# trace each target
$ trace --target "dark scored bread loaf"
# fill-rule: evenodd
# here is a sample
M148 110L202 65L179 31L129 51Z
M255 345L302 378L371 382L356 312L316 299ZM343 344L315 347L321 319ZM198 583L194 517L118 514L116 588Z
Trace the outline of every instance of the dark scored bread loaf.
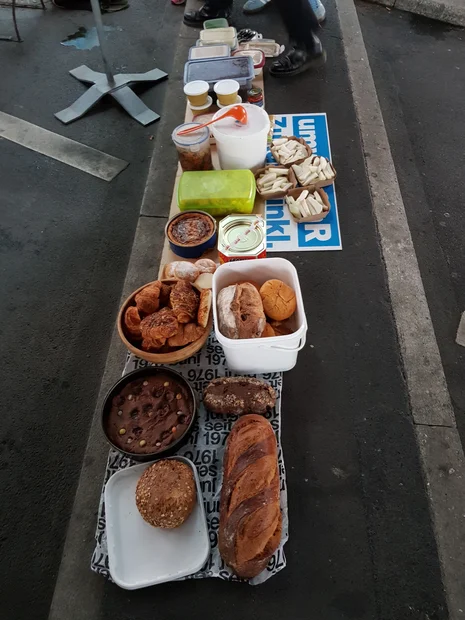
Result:
M264 414L272 410L275 405L276 399L275 391L270 384L265 381L250 377L223 377L212 380L205 389L203 399L206 408L214 413L221 414L234 414L238 415L251 414Z
M221 290L217 297L218 323L219 331L225 336L232 339L255 338L259 338L264 330L266 323L266 318L263 309L263 304L259 293L253 284L244 281L243 283L226 287Z
M245 415L234 424L227 441L224 462L220 508L219 549L223 559L240 578L253 578L265 569L270 558L279 545L281 539L282 521L280 507L280 490L276 439L270 423L263 417L256 415Z

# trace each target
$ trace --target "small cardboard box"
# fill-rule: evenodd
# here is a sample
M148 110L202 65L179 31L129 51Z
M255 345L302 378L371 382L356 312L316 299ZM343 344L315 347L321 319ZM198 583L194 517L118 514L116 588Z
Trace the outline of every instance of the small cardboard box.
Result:
M270 150L276 162L281 166L290 167L294 164L298 165L302 163L306 159L312 155L312 150L309 145L305 141L305 140L301 138L297 138L296 136L283 136L278 139L286 139L290 141L297 141L305 147L307 151L307 155L300 159L287 164L282 163L277 157L274 152L274 141L271 142Z
M288 195L296 200L299 199L298 198L304 190L308 190L309 194L311 194L317 191L321 197L324 204L328 209L320 214L312 215L305 218L298 218L294 216L290 210L289 211L292 218L297 222L313 222L322 221L330 213L331 207L328 196L324 190L320 188L315 185L310 185L305 187L299 187L295 189L289 190ZM287 207L289 206L286 200Z
M333 184L336 178L336 171L331 161L328 160L329 163L334 175L332 179L328 180L327 179L323 180L315 180L311 181L311 185L317 187L315 188L320 188L328 186ZM300 183L299 179L297 175L294 170L295 174L300 188ZM303 159L300 163L303 163ZM300 165L298 162L297 165Z
M255 178L257 190L257 193L266 200L267 199L275 199L284 197L291 191L297 187L297 180L293 169L282 165L268 165L263 168L259 169L255 174ZM287 172L287 178L289 183L292 183L292 187L288 190L284 191L270 192L266 193L262 193L259 188L257 182L258 179L261 175L271 171L276 168L288 171Z

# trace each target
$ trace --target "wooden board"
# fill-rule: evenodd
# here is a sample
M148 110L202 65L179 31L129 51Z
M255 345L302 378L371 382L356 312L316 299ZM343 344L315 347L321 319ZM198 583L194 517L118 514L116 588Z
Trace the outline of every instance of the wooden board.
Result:
M180 257L173 253L169 246L167 238L165 236L160 265L159 278L163 278L164 269L167 263L178 260L187 260ZM177 191L178 185L182 172L180 165L178 165L169 212L169 218L180 212L177 203ZM257 194L255 201L253 213L263 215L265 208L265 201ZM220 169L216 145L212 143L211 147L212 159L214 169ZM216 248L205 253L202 257L211 259L218 263L218 253ZM253 86L261 88L264 93L264 88L263 75L256 77L253 81ZM192 122L193 118L192 112L188 105L186 106L185 119L185 123ZM218 110L215 104L212 108L213 112ZM196 258L189 261L194 263ZM217 222L221 219L222 218L217 218Z

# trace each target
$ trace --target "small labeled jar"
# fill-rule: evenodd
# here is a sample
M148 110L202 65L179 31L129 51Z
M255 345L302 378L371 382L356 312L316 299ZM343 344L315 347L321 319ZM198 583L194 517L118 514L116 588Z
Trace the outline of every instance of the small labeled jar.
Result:
M204 171L213 169L210 145L210 130L206 127L185 135L179 135L180 131L199 125L198 123L186 123L177 127L172 133L172 139L177 149L179 161L183 171Z
M258 87L254 87L247 92L247 99L248 103L259 106L259 107L263 107L264 103L263 93L262 89Z

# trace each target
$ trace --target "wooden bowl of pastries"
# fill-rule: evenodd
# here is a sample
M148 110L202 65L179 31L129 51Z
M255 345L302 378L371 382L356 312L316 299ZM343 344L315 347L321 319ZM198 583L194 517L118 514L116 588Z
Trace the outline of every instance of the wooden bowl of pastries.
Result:
M129 351L146 361L163 364L174 364L184 360L197 353L204 345L211 331L213 319L211 310L212 296L211 288L200 291L186 280L164 279L145 284L132 293L123 304L118 314L117 325L119 336Z

